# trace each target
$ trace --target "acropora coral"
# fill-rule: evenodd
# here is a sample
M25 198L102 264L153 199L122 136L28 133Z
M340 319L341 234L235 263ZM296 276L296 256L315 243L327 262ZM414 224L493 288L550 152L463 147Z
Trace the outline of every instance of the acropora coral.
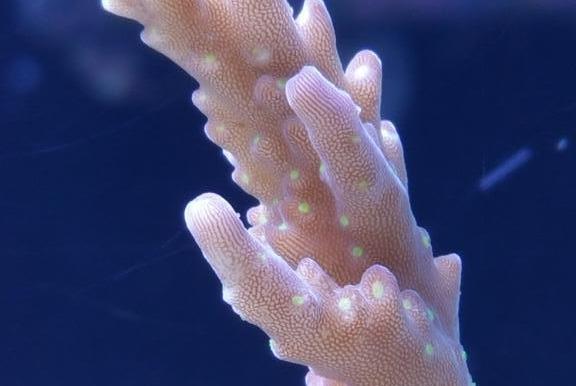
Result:
M297 18L286 0L102 0L105 10L143 23L142 41L177 63L200 83L192 101L208 118L204 132L220 147L234 168L233 180L261 203L247 212L248 230L225 199L213 193L202 194L188 205L184 213L187 226L222 283L224 300L245 320L260 327L270 338L271 349L278 358L309 367L307 385L385 386L472 385L459 335L458 310L460 292L461 260L456 254L434 257L428 233L415 222L408 196L408 181L401 143L393 123L380 119L382 67L377 54L361 50L343 70L338 54L333 26L323 0L306 0Z

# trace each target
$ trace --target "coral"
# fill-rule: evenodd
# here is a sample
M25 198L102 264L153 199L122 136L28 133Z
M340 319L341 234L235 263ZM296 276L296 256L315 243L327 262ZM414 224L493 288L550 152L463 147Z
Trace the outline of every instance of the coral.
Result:
M200 88L193 95L193 103L209 118L204 130L210 139L224 149L224 154L234 166L233 180L261 202L248 212L249 230L226 201L213 193L203 194L188 205L185 212L186 224L224 286L224 298L242 318L261 327L271 338L271 348L278 358L309 366L307 385L467 385L471 383L459 338L458 311L461 264L458 255L433 257L429 235L416 222L410 208L402 146L393 123L380 120L381 64L376 54L361 50L343 71L338 55L332 23L322 0L307 0L296 20L285 0L102 0L106 9L144 24L143 41L178 64L199 82Z

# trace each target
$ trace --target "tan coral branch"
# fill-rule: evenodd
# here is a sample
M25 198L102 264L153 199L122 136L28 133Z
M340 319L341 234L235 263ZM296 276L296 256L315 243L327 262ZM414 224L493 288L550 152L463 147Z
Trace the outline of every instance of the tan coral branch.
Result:
M467 385L470 381L459 340L458 311L461 263L457 254L434 258L428 233L417 225L412 214L407 191L408 181L399 135L392 122L380 120L382 68L378 56L370 51L360 51L343 71L338 55L332 21L322 0L306 0L296 19L285 0L103 0L103 6L111 12L140 21L144 26L143 41L171 59L199 81L200 87L193 95L193 103L209 118L204 131L223 151L234 167L233 180L261 202L247 214L251 227L246 230L229 204L215 194L201 195L186 208L187 225L224 286L224 298L245 319L261 327L272 339L272 349L280 358L309 366L311 371L307 377L308 385Z

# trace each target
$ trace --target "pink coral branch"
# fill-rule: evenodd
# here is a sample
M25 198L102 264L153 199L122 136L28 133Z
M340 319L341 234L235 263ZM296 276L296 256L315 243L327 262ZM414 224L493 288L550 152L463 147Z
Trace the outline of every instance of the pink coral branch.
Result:
M457 254L434 258L427 233L417 225L410 208L402 147L395 128L389 121L380 121L381 64L376 54L361 50L344 71L337 54L333 26L322 0L307 0L296 20L285 0L169 0L102 0L106 10L138 20L145 26L142 40L176 62L198 80L201 88L193 94L193 103L209 117L205 130L210 139L222 147L234 167L233 180L261 202L247 214L251 227L247 230L229 204L216 194L205 194L192 201L185 210L186 224L224 286L224 299L246 320L261 327L271 338L272 349L279 358L309 366L307 385L467 385L471 383L459 340L458 309L461 265Z

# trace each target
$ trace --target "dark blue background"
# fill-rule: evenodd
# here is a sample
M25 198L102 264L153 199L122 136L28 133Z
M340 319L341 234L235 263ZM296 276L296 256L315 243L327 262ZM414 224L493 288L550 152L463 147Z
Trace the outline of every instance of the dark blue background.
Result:
M0 46L0 386L167 386L302 385L303 368L276 360L269 350L266 336L241 320L222 302L220 285L185 230L182 212L187 201L204 191L219 192L243 212L255 202L233 185L222 153L202 135L203 118L188 101L195 83L170 62L138 42L139 26L104 13L95 2L60 0L25 0L3 3ZM383 109L401 131L409 170L411 199L419 222L430 231L436 253L459 252L464 262L461 320L462 339L468 351L471 371L479 385L575 385L573 366L576 353L575 273L576 157L574 150L576 115L576 7L551 7L451 8L430 13L418 8L378 9L379 15L350 11L354 7L370 7L369 1L330 3L344 61L357 50L368 47L382 55L385 73ZM479 189L479 181L522 148L532 156L489 190Z

